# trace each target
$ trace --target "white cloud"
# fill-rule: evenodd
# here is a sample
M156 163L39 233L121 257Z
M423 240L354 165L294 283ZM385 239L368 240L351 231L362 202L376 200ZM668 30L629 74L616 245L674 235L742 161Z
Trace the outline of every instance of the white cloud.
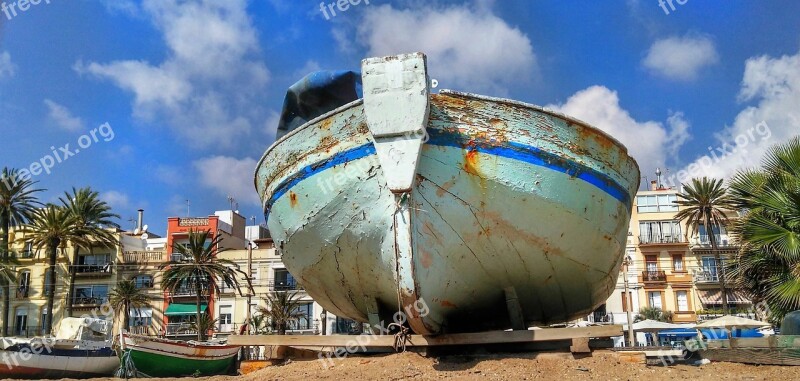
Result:
M11 56L7 51L3 51L0 55L0 79L12 77L16 74L16 67L11 60Z
M222 196L232 195L241 204L261 205L253 183L253 174L255 171L257 160L250 158L238 159L225 156L213 156L194 161L193 165L198 172L200 176L199 180L202 185L213 190L218 194Z
M134 95L133 110L135 116L146 121L157 122L164 120L181 139L195 147L231 148L244 137L249 136L254 125L267 118L258 97L263 92L269 79L269 69L257 58L259 51L257 33L246 11L246 0L184 2L175 0L145 0L141 7L162 33L168 50L167 58L159 65L137 60L116 61L108 63L76 63L75 68L78 72L90 74L109 81Z
M138 6L135 1L131 0L101 0L101 2L108 12L112 14L124 14L130 16L134 16L138 15L140 11Z
M49 118L59 127L65 130L74 132L84 130L85 128L85 122L80 118L72 115L68 108L49 99L45 99L44 103L48 108L49 112L48 113Z
M546 106L548 108L582 120L608 133L625 145L630 155L636 159L639 164L643 174L650 173L657 167L664 168L670 154L674 154L689 137L689 125L680 112L672 113L667 121L666 126L662 123L654 121L637 121L626 110L621 107L617 93L603 86L593 86L573 94L564 104Z
M655 41L650 48L642 63L645 67L662 76L676 80L687 81L695 79L703 68L713 65L719 61L719 56L712 40L706 36L687 36L683 37L671 37Z
M182 177L179 168L174 166L164 165L158 165L154 171L154 175L157 179L166 184L172 186L176 186L180 185L182 181Z
M395 55L400 53L423 52L427 54L430 74L445 88L459 88L470 91L483 91L503 95L509 86L529 81L537 72L536 58L530 39L519 29L510 25L489 11L490 3L480 3L475 11L467 6L452 6L444 8L427 5L406 9L397 9L390 5L374 6L364 9L363 21L358 23L355 34L358 42L367 48L369 56ZM352 40L343 37L343 33L334 29L334 36L345 51Z
M117 191L111 190L113 191L102 192L100 195L100 199L108 203L117 214L123 215L125 210L130 208L130 200L128 195L124 193Z
M800 134L800 75L800 51L796 55L777 57L764 56L747 59L739 99L753 104L744 108L735 118L733 124L724 128L713 140L709 140L707 154L698 158L690 165L685 168L685 172L677 179L685 182L689 177L707 176L721 178L729 178L739 169L756 167L770 146L780 143Z

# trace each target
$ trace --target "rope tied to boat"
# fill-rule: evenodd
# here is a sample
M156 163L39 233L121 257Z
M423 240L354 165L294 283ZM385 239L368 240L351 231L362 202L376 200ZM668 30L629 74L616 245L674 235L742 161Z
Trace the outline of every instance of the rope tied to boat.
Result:
M394 334L393 349L397 352L402 353L406 351L406 343L410 341L410 329L402 324L396 323L390 323L387 328L391 331L393 327L398 329L398 332Z

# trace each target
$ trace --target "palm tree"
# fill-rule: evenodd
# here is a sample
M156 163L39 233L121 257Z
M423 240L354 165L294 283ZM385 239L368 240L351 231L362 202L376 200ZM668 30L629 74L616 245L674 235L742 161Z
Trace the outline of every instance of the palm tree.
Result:
M109 294L109 303L114 311L123 311L123 329L128 329L131 308L141 308L149 306L152 299L145 291L137 287L134 280L123 280L118 282L114 289Z
M33 188L35 182L28 178L22 180L18 170L5 167L0 174L0 257L3 266L7 266L9 262L10 247L9 232L11 227L17 227L29 221L33 212L39 204L34 194L43 190ZM1 277L0 286L3 290L3 313L2 336L8 336L8 327L10 308L10 285L16 282L15 278Z
M186 331L194 331L199 333L202 332L204 336L210 331L212 332L216 330L218 319L214 318L207 314L202 314L199 321L194 321L189 324L183 329Z
M84 240L93 242L87 248L91 253L95 244L114 250L117 246L118 241L113 233L105 228L110 227L116 228L120 226L111 220L120 216L112 213L111 208L106 202L101 200L98 192L92 190L88 187L77 189L73 187L71 194L67 192L59 199L61 203L70 213L76 219L76 223L79 234ZM70 269L69 290L67 300L67 311L66 316L72 316L74 287L80 245L73 242L73 252Z
M263 298L267 302L268 308L262 307L258 307L258 312L263 316L269 318L273 327L276 329L279 335L285 335L289 324L298 319L305 317L305 313L299 311L299 307L302 303L298 298L298 292L278 291L267 295Z
M767 304L771 321L780 321L787 312L800 309L800 233L800 138L796 137L786 143L772 147L766 154L760 169L740 171L731 182L730 190L735 206L745 213L732 227L732 233L742 247L730 269L734 282L749 292L755 301L763 301Z
M206 304L213 293L219 294L220 285L236 289L243 296L239 284L239 275L247 276L235 262L229 260L218 258L217 254L225 250L218 247L222 237L217 235L209 241L210 231L196 232L190 230L187 244L175 243L172 252L180 257L161 264L158 269L163 270L161 285L164 290L173 293L181 289L189 288L194 291L196 298L196 317L195 322L201 322L201 301L206 297ZM205 332L198 330L198 340L205 340Z
M643 307L635 317L633 321L638 322L645 320L652 320L664 322L672 322L673 318L673 312L669 311L664 311L660 308L656 307Z
M728 305L725 280L725 272L721 260L714 230L728 225L729 221L724 210L733 210L734 207L721 179L711 179L704 177L699 179L692 179L690 184L685 184L683 193L678 193L676 203L682 208L676 215L677 219L686 221L687 227L687 233L697 234L700 226L704 226L709 238L716 266L718 270L720 289L722 296L722 306L724 314L728 314Z
M56 278L56 264L59 248L63 252L67 243L71 242L82 246L90 244L82 235L82 231L78 227L77 219L65 207L49 204L34 212L30 223L24 225L22 231L25 240L30 241L36 250L44 248L48 254L49 260L48 276L49 281L46 285L48 318L45 322L44 327L45 332L50 332L54 313L54 302Z

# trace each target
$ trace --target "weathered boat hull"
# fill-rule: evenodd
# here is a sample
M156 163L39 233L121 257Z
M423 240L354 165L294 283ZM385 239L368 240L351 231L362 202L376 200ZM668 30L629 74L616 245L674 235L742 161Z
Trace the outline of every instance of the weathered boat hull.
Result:
M456 92L444 92L430 96L430 111L426 128L429 136L417 164L415 186L401 202L409 204L413 247L407 263L396 245L398 200L386 185L386 176L378 160L361 101L356 101L312 121L275 143L265 154L256 170L255 185L261 196L269 229L287 267L315 300L332 313L361 321L392 320L393 313L414 305L402 289L413 289L424 325L421 333L456 332L509 328L512 322L507 299L515 294L526 324L563 322L589 313L605 301L614 289L625 245L632 197L639 183L639 169L623 146L605 134L581 122L529 105Z
M135 368L136 372L152 377L162 377L201 376L219 375L228 373L235 361L240 347L227 345L199 345L135 335L124 333L122 337L124 344L123 348Z
M119 366L119 359L110 347L96 350L69 349L51 348L24 346L15 350L0 350L0 378L7 379L47 379L78 378L82 379L100 377L112 376Z

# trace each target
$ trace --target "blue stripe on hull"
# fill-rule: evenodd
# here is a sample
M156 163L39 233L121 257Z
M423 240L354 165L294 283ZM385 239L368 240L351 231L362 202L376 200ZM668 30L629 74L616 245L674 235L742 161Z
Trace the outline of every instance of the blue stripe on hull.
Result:
M629 211L631 208L631 200L625 188L603 173L563 157L542 150L536 147L512 142L497 143L492 141L470 138L458 133L428 129L430 139L426 144L437 146L461 148L521 161L560 172L584 181L596 187L624 204ZM265 212L265 219L268 220L272 204L298 183L311 177L318 173L339 165L367 157L376 153L373 143L368 143L336 154L329 159L304 167L302 170L281 182L276 188L272 196L264 206Z

